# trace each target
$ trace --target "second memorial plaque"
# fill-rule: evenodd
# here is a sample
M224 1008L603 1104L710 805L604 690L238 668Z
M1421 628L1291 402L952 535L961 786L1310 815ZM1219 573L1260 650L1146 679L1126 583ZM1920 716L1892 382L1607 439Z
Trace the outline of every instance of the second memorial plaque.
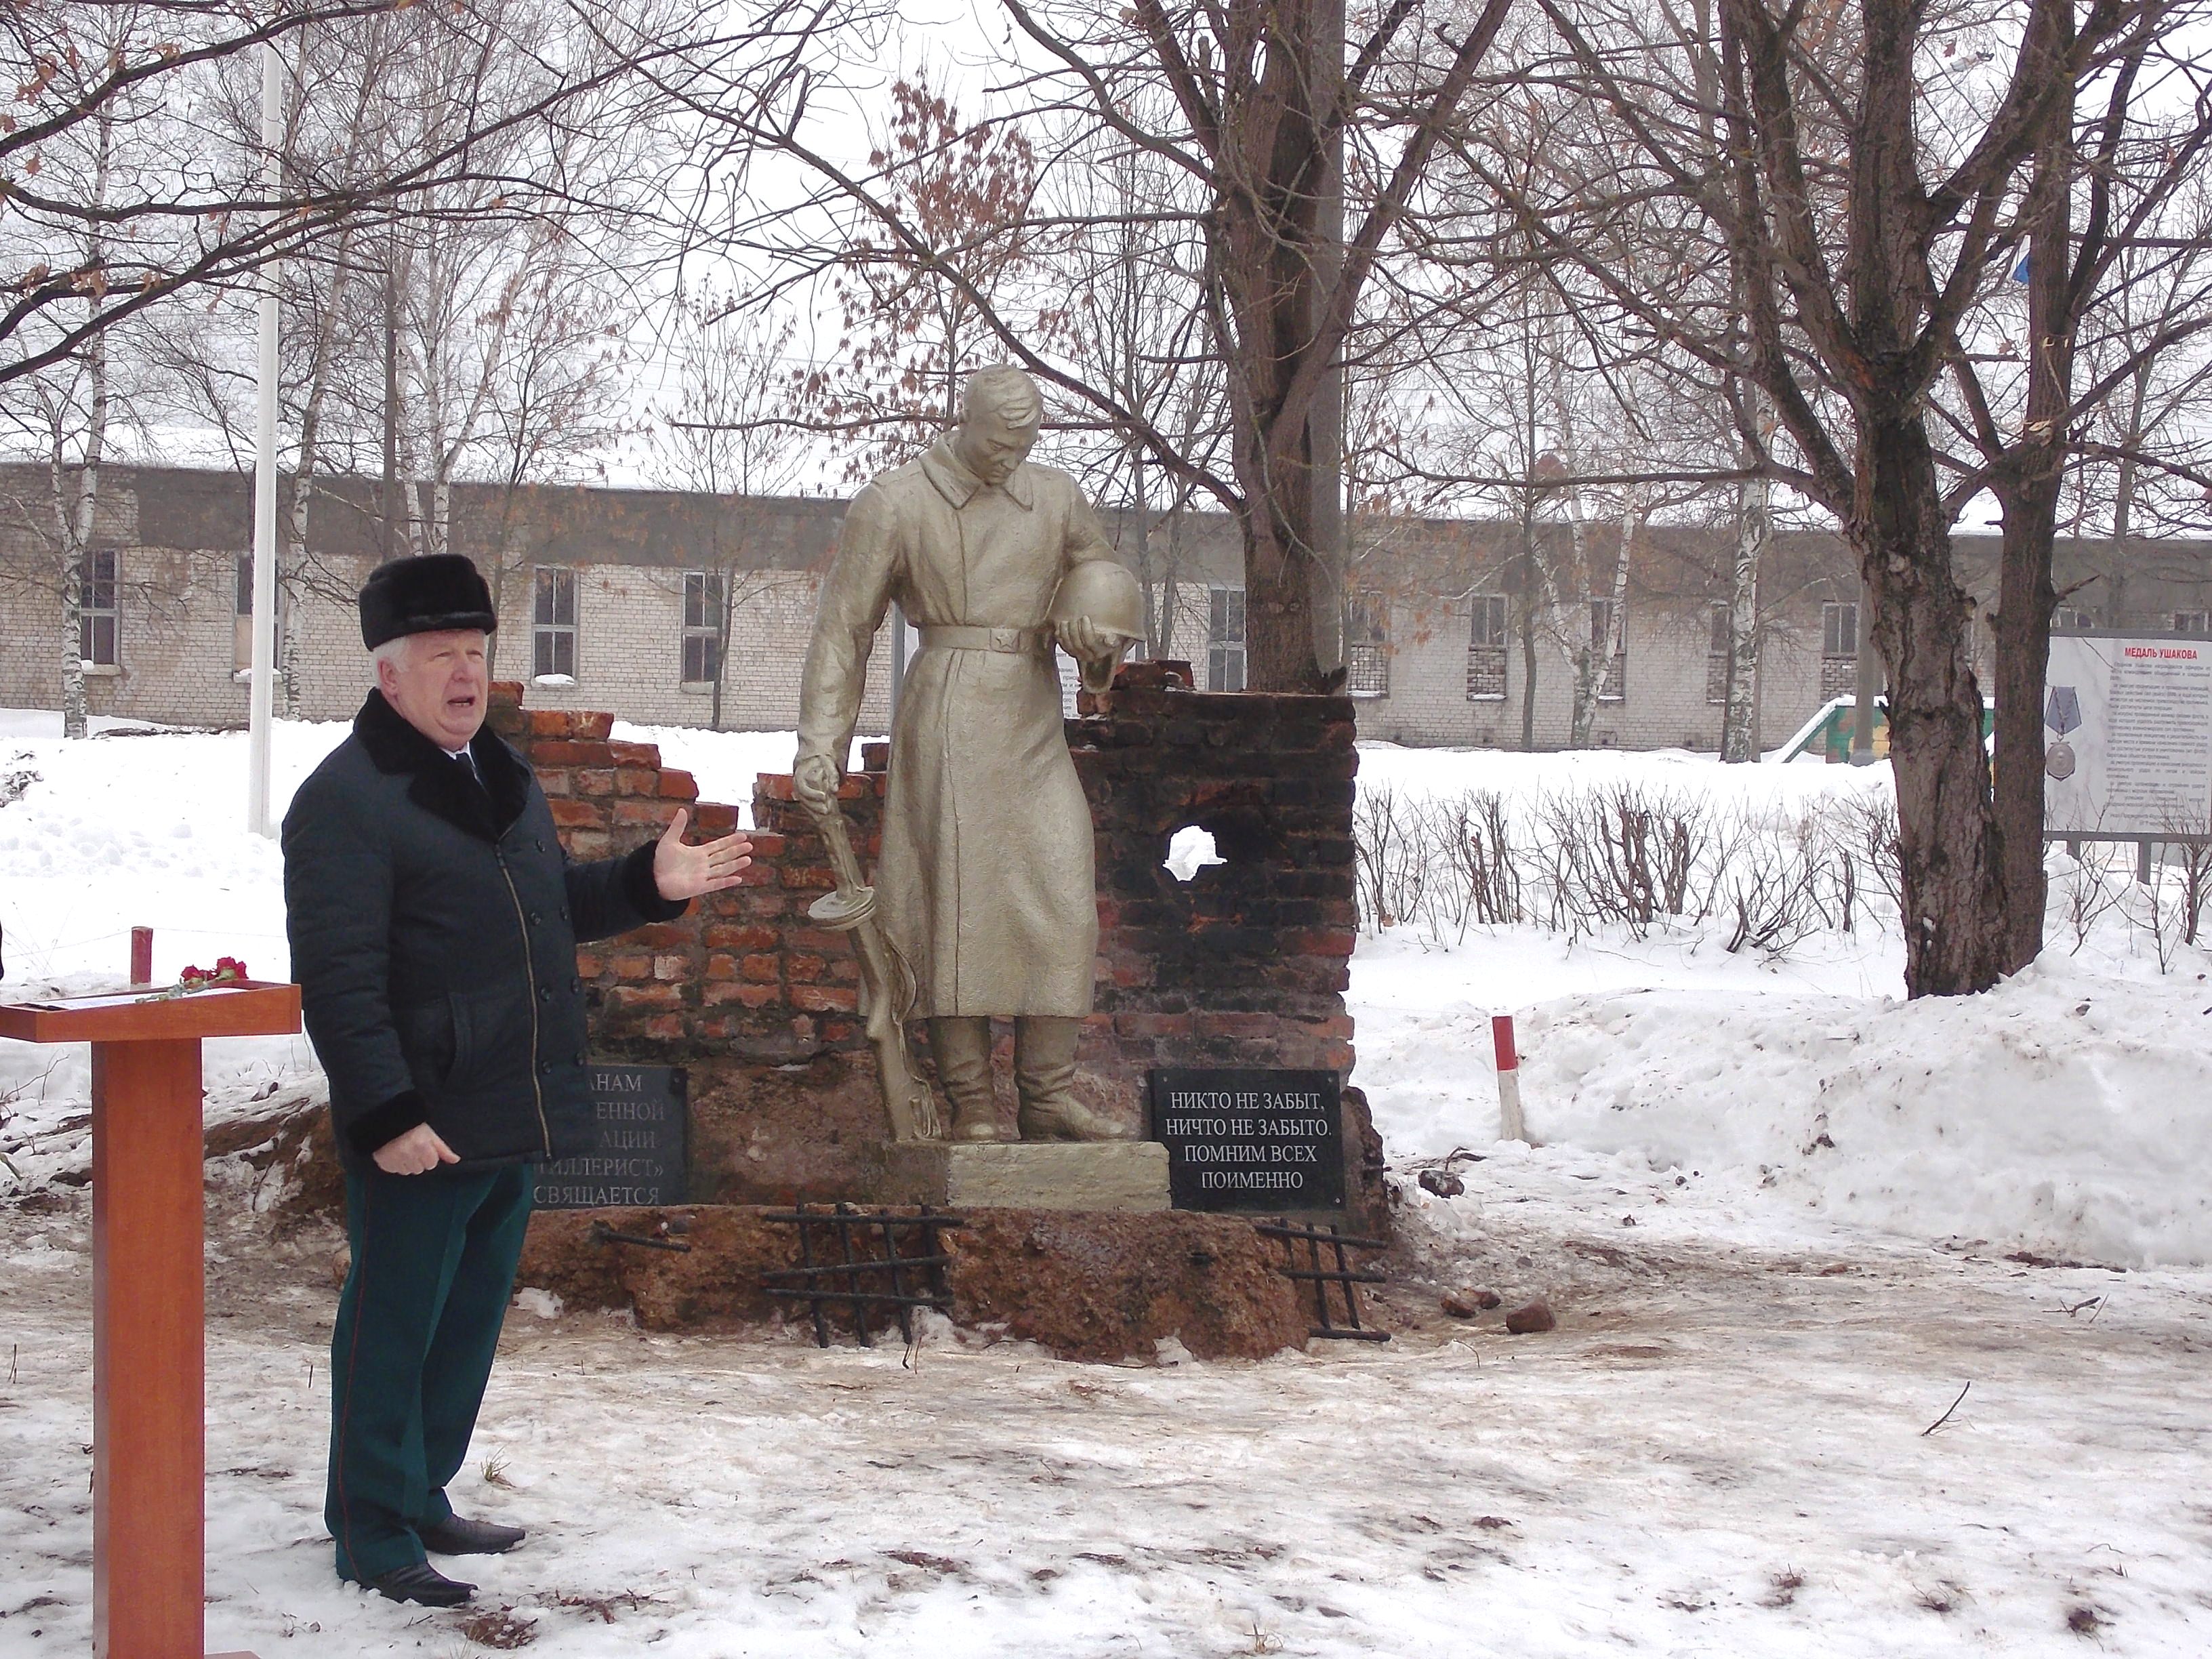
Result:
M1150 1073L1152 1137L1168 1147L1172 1202L1176 1208L1217 1211L1288 1212L1342 1208L1346 1203L1339 1076L1329 1070L1161 1069Z

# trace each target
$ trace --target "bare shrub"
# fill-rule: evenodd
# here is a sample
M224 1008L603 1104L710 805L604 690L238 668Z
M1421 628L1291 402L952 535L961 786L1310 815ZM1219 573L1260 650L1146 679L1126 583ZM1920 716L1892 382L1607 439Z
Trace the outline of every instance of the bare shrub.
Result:
M2179 898L2168 895L2158 868L2154 865L2149 883L2130 883L2119 904L2123 913L2148 939L2161 974L2170 973L2183 941L2185 926Z
M2191 945L2198 943L2203 905L2212 885L2212 823L2202 814L2168 814L2166 826L2172 838L2164 843L2166 864L2179 872L2179 918L2183 942Z
M1869 891L1879 889L1893 907L1902 907L1901 850L1898 817L1893 799L1885 793L1846 794L1833 800L1839 844L1849 844L1856 866L1854 886Z
M2069 954L2077 954L2101 918L2114 909L2120 899L2108 870L2109 848L2091 842L2077 855L2059 884L2060 903L2066 927L2073 939Z
M1717 919L1727 927L1726 949L1779 957L1822 930L1856 933L1871 917L1877 930L1893 925L1900 883L1896 812L1886 795L1854 790L1827 797L1800 811L1723 807L1699 795L1671 793L1631 781L1521 796L1483 789L1423 799L1383 787L1362 790L1356 811L1357 874L1362 924L1373 929L1412 924L1437 940L1463 940L1469 927L1528 924L1573 940L1607 929L1638 939ZM2212 854L2199 871L2201 884L2212 888Z
M2184 941L2192 945L2200 943L2203 913L2209 890L2212 890L2212 839L2199 836L2185 842L2169 843L2180 852L2179 875Z
M1470 924L1495 925L1522 921L1522 875L1510 808L1505 798L1496 791L1474 791L1431 802L1423 828L1425 840L1437 849L1437 869L1424 890L1428 920L1439 933L1448 929L1459 939Z
M1711 842L1710 809L1695 799L1655 793L1632 783L1620 783L1583 797L1573 817L1583 855L1577 864L1589 887L1591 908L1607 919L1625 923L1639 937L1660 919L1683 915L1693 872Z
M1469 874L1476 921L1492 925L1516 922L1523 919L1520 853L1513 836L1507 799L1497 791L1483 791L1463 797L1457 815L1457 848Z
M1821 927L1824 918L1817 888L1818 860L1810 854L1807 819L1789 825L1772 822L1738 838L1722 879L1723 910L1732 924L1725 949L1732 954L1750 948L1771 958L1784 955Z
M1577 797L1561 793L1540 797L1531 811L1534 836L1534 872L1543 898L1546 923L1550 931L1565 933L1571 940L1579 939L1607 919L1602 906L1593 895L1588 872L1591 857L1583 814Z
M1436 854L1421 831L1423 814L1418 803L1405 800L1388 787L1359 790L1356 801L1354 827L1359 908L1365 923L1377 932L1412 918L1417 912Z

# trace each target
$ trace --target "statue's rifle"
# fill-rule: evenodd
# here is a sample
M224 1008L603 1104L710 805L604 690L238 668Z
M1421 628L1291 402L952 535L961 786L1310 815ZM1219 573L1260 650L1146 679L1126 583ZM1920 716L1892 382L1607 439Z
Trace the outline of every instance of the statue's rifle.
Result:
M827 846L837 887L809 907L809 919L827 930L854 933L860 965L861 1006L866 1034L878 1058L880 1084L894 1141L939 1139L941 1130L935 1103L928 1088L915 1073L907 1048L904 1023L918 996L911 968L884 933L878 919L875 890L864 882L842 811L833 793L824 811L811 811Z

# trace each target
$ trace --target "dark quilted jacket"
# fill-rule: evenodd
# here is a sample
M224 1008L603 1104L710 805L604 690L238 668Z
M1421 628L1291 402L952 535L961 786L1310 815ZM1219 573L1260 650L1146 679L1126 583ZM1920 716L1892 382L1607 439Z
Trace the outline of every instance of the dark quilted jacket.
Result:
M375 1148L427 1121L471 1169L570 1156L589 1149L592 1108L586 1081L586 1018L575 944L683 914L686 905L661 899L652 880L653 842L620 858L572 864L559 844L545 796L521 757L487 728L470 747L483 782L416 730L372 690L348 738L298 789L282 830L292 974L301 986L305 1026L328 1075L337 1144L348 1168L365 1170Z

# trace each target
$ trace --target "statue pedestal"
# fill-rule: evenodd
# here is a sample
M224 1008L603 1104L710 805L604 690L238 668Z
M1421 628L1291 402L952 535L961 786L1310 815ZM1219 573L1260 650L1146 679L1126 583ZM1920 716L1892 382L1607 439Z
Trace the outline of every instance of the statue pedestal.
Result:
M887 1143L877 1202L957 1208L970 1206L1097 1212L1164 1212L1170 1208L1167 1148L1152 1141L1053 1143L912 1141Z

